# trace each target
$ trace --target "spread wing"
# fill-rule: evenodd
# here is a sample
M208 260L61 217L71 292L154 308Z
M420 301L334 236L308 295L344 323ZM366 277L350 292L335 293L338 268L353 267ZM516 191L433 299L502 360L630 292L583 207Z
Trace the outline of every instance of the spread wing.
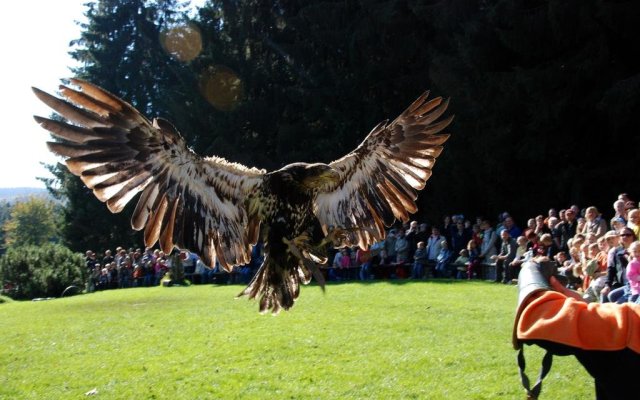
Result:
M36 121L60 140L47 143L51 151L63 157L70 172L80 177L86 186L114 213L120 212L135 195L141 192L131 222L133 229L140 230L144 228L144 238L146 246L152 246L159 241L162 250L168 253L176 246L197 252L211 266L216 258L227 269L234 265L245 264L250 261L251 248L258 238L260 219L254 200L262 181L263 171L228 162L220 158L202 158L189 149L177 130L167 121L156 118L152 123L129 104L100 88L82 80L71 79L79 90L64 86L59 87L65 101L34 88L35 95L69 122L36 117Z
M450 135L439 133L452 122L453 116L438 121L448 106L448 101L439 97L428 101L427 91L392 122L384 121L376 126L356 149L344 157L328 164L340 173L340 179L321 190L315 197L314 211L326 234L331 226L347 230L342 239L342 245L359 245L362 249L385 237L385 226L390 226L397 219L407 222L409 214L417 211L416 200L418 191L424 188L426 180L431 176L433 165L443 149L442 145Z

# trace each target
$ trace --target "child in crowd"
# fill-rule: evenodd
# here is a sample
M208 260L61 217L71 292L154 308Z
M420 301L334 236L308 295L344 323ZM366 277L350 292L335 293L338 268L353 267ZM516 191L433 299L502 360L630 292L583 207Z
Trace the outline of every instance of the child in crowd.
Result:
M631 292L631 296L629 299L630 302L636 302L640 296L640 242L636 241L629 246L629 252L631 256L631 260L628 264L626 268L626 276L629 283Z
M588 250L587 257L584 263L583 272L583 298L588 302L596 302L600 297L600 292L604 286L606 278L606 262L603 270L601 263L601 260L599 256L600 252L598 243L595 243L588 246Z
M479 276L481 259L480 256L480 250L481 242L479 245L476 240L473 239L468 242L467 247L467 251L469 259L467 267L467 279L471 279L475 277Z
M453 263L457 271L456 275L456 279L465 279L468 275L467 273L469 261L469 253L467 249L460 249L459 255Z
M105 267L100 270L100 275L98 281L97 289L99 290L103 290L108 289L109 283L110 274L109 273L108 268Z
M422 279L424 276L424 267L427 263L427 251L425 242L422 241L417 243L417 247L414 253L414 262L412 272L412 279Z

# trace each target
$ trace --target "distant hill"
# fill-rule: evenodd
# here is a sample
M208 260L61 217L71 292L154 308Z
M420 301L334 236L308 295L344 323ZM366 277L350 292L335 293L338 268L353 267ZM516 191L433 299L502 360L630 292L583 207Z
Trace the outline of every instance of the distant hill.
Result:
M16 188L0 188L0 201L15 202L27 199L28 197L33 196L47 198L51 198L47 190L43 188L18 187Z

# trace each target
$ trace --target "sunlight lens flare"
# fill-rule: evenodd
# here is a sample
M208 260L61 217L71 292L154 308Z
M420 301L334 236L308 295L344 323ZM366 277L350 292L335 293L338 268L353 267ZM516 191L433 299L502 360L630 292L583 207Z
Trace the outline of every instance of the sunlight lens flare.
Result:
M182 62L189 62L196 58L202 51L202 37L198 27L188 22L187 24L179 25L161 33L160 37L161 43L165 51L166 52L176 59Z
M210 104L220 111L231 111L240 103L243 97L243 82L233 70L225 66L217 65L208 68L201 76L199 84L201 93Z

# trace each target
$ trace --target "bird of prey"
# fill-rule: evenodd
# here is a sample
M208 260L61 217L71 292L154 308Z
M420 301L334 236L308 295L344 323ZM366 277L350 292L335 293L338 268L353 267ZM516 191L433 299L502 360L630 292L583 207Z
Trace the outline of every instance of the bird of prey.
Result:
M419 190L423 189L449 135L442 133L454 117L441 118L449 103L439 97L428 100L428 92L423 94L392 122L384 121L375 126L358 147L344 157L329 163L294 163L270 172L233 163L219 157L202 157L191 150L176 128L168 121L158 118L151 121L122 99L91 83L78 79L70 79L70 84L60 86L60 98L34 88L35 95L67 122L35 116L36 121L57 139L47 143L52 152L63 157L70 172L78 176L113 213L118 213L141 191L131 221L132 229L144 231L145 246L159 245L167 255L176 247L196 252L210 266L217 260L228 272L235 266L249 263L253 246L261 239L264 247L264 262L241 295L259 299L259 310L276 312L292 307L299 294L301 284L307 284L313 276L323 286L324 280L317 266L326 262L326 246L357 246L364 248L385 238L385 229L398 220L405 222L418 209L415 202Z

